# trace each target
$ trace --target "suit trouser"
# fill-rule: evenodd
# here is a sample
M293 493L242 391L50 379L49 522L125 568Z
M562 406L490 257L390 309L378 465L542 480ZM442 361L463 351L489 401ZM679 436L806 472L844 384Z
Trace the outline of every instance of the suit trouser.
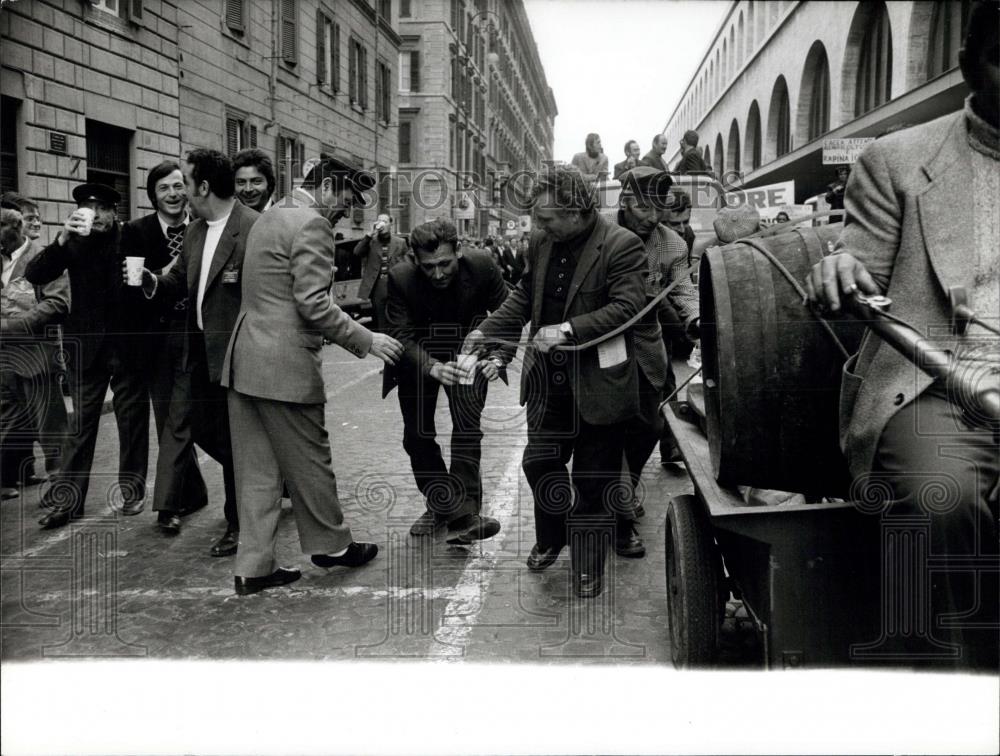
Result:
M275 541L281 509L282 478L288 486L302 550L306 554L327 554L343 550L353 541L351 531L344 521L337 494L323 404L299 404L251 397L230 389L228 396L231 422L239 440L235 461L240 520L242 525L236 560L235 575L243 577L266 576L275 570Z
M161 335L153 352L150 391L159 444L153 500L153 511L177 512L201 507L207 500L207 489L198 464L193 442L191 421L192 405L191 372L184 366L184 349L186 336L183 324L177 324L167 332Z
M202 448L222 467L225 494L224 513L229 529L239 530L240 526L237 504L237 494L231 434L227 389L212 380L209 375L203 333L189 334L189 362L191 393L191 440ZM184 452L179 449L169 449L169 455L176 460L182 458Z
M624 453L627 470L632 488L638 503L643 503L639 498L639 484L642 472L659 440L661 444L666 424L662 415L658 410L663 390L655 388L640 367L639 372L639 388L640 410L638 415L627 422L624 435Z
M82 514L89 489L90 475L104 401L109 385L113 393L113 406L119 438L118 494L108 491L108 503L133 503L144 499L149 447L149 418L150 412L147 376L141 368L123 364L114 345L104 342L91 363L78 374L70 374L70 390L77 419L64 438L61 470L50 478L50 485L43 494L41 506Z
M998 625L998 603L1000 599L998 541L998 467L1000 463L1000 432L971 425L958 407L932 388L891 417L879 440L872 477L891 486L894 502L882 521L885 525L900 517L911 518L916 528L929 527L929 556L936 564L930 570L930 616L927 623L932 636L945 642L961 644L963 657L957 664L997 670L999 638ZM967 613L952 628L938 626L944 614ZM898 651L904 654L913 648L913 638L902 640ZM911 606L923 605L918 596L908 595L902 598Z
M602 572L608 544L605 535L611 531L616 515L632 509L632 502L622 495L622 464L625 422L606 425L590 425L579 415L569 378L549 369L543 391L529 399L527 443L522 457L522 467L533 493L536 537L538 544L544 547L561 547L569 543L574 570ZM566 466L573 459L572 477Z
M44 369L33 375L22 376L7 368L0 368L0 486L16 487L22 478L34 473L34 442L37 438L44 454L46 471L51 475L59 469L61 461L61 447L66 430L66 414L57 373L50 369Z
M386 309L387 305L387 276L379 274L375 282L370 296L370 300L372 305L372 324L376 332L387 333Z
M478 370L473 385L444 386L452 424L450 470L445 466L440 447L436 441L435 415L440 383L431 377L412 374L402 376L398 386L398 398L404 423L403 446L408 455L417 487L426 498L428 510L448 521L453 521L465 515L480 513L482 506L482 489L480 468L482 433L480 421L486 398L488 381Z

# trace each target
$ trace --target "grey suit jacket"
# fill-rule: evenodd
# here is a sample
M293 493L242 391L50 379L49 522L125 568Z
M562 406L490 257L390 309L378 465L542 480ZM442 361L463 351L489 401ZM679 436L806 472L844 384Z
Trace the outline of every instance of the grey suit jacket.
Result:
M227 222L212 258L201 309L209 380L221 383L226 350L241 304L241 286L245 257L250 231L260 216L257 212L237 201ZM154 298L163 298L172 302L187 294L189 302L187 313L187 332L192 335L198 331L197 318L198 291L207 226L204 220L198 219L191 222L185 234L182 253L169 272L159 278ZM184 365L190 367L190 350L186 341Z
M599 216L590 235L584 243L570 287L563 318L571 324L577 342L585 342L607 334L633 317L645 303L644 277L646 258L642 243L636 235ZM521 383L521 403L544 394L545 378L535 374L539 360L538 352L531 340L538 331L543 302L543 291L551 250L551 240L545 234L535 233L531 238L527 255L529 268L501 306L479 327L485 336L517 340L526 321L530 320L529 343L524 353ZM630 419L639 411L636 358L631 329L625 332L626 360L608 367L600 367L597 347L584 350L570 359L578 359L574 394L579 412L586 422L596 425L606 425Z
M322 404L326 399L321 369L321 348L325 337L361 358L369 353L373 334L355 321L335 304L329 292L333 281L334 236L331 224L307 203L287 197L262 215L250 234L243 273L242 306L227 349L223 371L223 384L245 395L293 403Z
M861 261L893 303L892 312L920 329L932 345L953 351L957 342L950 334L949 287L970 284L969 252L975 247L972 204L968 193L972 167L963 112L959 112L880 139L867 147L852 171L845 198L846 220L835 250L848 252ZM880 438L888 420L929 386L933 379L868 331L857 354L845 364L840 401L841 444L854 477L870 472Z
M38 375L53 367L59 346L56 326L65 319L70 309L70 286L68 274L64 271L59 277L44 285L33 285L35 303L32 308L14 317L5 317L3 325L3 340L0 344L0 367L23 377ZM13 265L8 286L23 278L27 264L41 252L41 247L30 241L29 246ZM0 271L7 261L0 257Z

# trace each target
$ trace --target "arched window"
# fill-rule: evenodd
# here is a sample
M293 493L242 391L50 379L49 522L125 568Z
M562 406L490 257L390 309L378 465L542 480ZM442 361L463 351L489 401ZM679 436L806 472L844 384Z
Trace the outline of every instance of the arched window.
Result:
M721 93L721 72L720 57L721 51L717 49L714 65L715 79L713 99L715 99Z
M797 133L803 142L812 141L828 131L830 127L830 79L828 57L823 43L817 39L812 45L807 55L801 82L797 112Z
M741 165L741 151L739 127L736 119L733 119L730 127L727 146L726 161L730 171L735 172L740 171ZM724 182L728 184L733 182Z
M760 167L762 155L762 139L760 113L756 99L751 104L748 115L745 131L745 136L744 153L747 157L751 171Z
M708 144L704 148L704 152L703 159L706 165L711 165L711 155L710 150Z
M789 98L787 85L783 76L779 76L774 85L772 92L768 118L768 136L769 154L776 158L781 156L791 151L790 116Z
M962 35L967 23L971 2L967 0L956 2L950 0L946 2L935 2L931 18L928 49L926 59L927 69L926 76L928 80L958 66L958 52L962 42Z
M742 66L745 58L745 52L746 46L745 33L746 35L743 12L741 12L739 17L738 24L737 43L738 47L737 60L737 69Z
M773 0L771 0L766 3L768 10L768 30L773 29L778 19L780 9L779 7L779 3Z
M724 148L721 134L718 134L715 143L715 160L714 169L717 177L722 178L725 169Z
M749 4L747 22L747 28L748 34L747 38L746 53L748 57L752 55L755 49L757 36L756 23L756 2L751 0Z
M891 97L892 59L892 38L888 14L884 2L859 3L851 31L851 36L859 32L856 49L857 73L855 81L853 116L857 117L887 102ZM859 29L854 29L859 20L862 25ZM845 54L845 65L848 58ZM848 48L852 44L849 39Z
M727 69L728 74L727 79L731 79L734 74L736 69L736 54L735 29L731 25L730 29L729 40L729 48L730 52L729 61L729 65Z
M725 86L729 80L728 51L728 41L723 38L722 55L722 62L720 74L720 92Z

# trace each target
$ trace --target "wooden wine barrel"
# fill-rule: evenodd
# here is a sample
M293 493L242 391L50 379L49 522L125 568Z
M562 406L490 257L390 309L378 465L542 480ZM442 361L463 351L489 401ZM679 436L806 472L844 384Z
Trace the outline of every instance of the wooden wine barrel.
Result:
M706 420L712 463L719 483L799 492L814 496L845 496L849 485L847 469L838 441L838 401L844 355L803 302L802 297L768 256L745 243L738 242L706 252L700 266L701 337ZM758 241L802 286L813 265L826 254L842 228L839 224L790 231ZM855 322L845 319L830 322L836 335L850 354L856 352L864 329Z

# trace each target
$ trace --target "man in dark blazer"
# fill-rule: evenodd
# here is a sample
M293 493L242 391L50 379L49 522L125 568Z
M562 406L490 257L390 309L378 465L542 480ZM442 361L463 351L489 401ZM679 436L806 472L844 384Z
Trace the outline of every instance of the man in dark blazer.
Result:
M358 291L358 297L362 299L370 299L372 306L372 323L374 330L384 332L388 273L392 267L405 258L407 251L407 244L401 237L391 234L391 217L380 213L371 232L358 242L352 254L363 259L362 279Z
M149 401L146 379L147 345L143 333L135 331L123 314L119 248L120 230L115 209L121 197L116 190L99 183L80 184L72 191L79 208L70 215L55 240L26 265L25 278L35 285L47 285L67 272L70 280L71 309L63 327L73 405L77 421L64 438L61 471L49 479L51 484L42 496L41 504L47 511L39 522L43 529L56 528L83 514L102 409L109 383L114 395L114 408L119 434L119 490L108 494L123 515L134 515L142 512L148 459Z
M518 339L525 322L531 322L521 377L521 404L528 404L528 442L523 455L523 467L534 496L537 541L527 561L530 570L543 570L554 562L564 545L570 542L576 595L587 598L601 594L607 535L615 519L606 506L621 478L625 423L639 412L637 368L631 330L626 329L597 346L575 351L554 351L559 348L607 337L638 313L644 303L645 252L638 237L598 215L593 194L580 173L571 167L557 166L541 176L534 190L534 234L529 245L527 271L503 305L466 338L463 352L475 351L492 338ZM572 488L566 465L573 458ZM574 504L573 488L579 493Z
M489 254L475 250L465 252L459 247L456 226L440 218L412 229L410 237L414 260L398 264L389 273L387 319L390 334L403 343L404 353L399 365L384 370L383 397L396 385L403 422L403 444L418 488L427 500L427 508L411 529L411 535L431 535L438 526L447 524L450 534L449 543L464 544L494 535L501 528L495 519L481 516L482 490L480 471L482 431L479 423L486 398L488 382L498 378L513 355L513 348L498 350L479 363L472 383L463 382L463 373L455 362L464 338L487 314L502 305L508 290L500 271ZM450 470L445 464L436 437L434 418L441 385L447 396L452 425Z
M339 505L324 412L326 395L322 371L321 349L324 340L340 345L359 358L371 354L391 364L403 353L400 343L388 335L370 332L337 307L330 294L333 279L334 237L331 223L346 213L352 194L375 186L370 173L362 186L358 173L336 159L319 160L306 175L303 185L262 215L248 240L241 309L225 357L222 382L229 387L230 424L241 441L234 457L242 529L234 579L236 595L246 595L293 582L302 575L298 570L276 567L275 544L283 479L290 494L302 548L321 569L337 566L359 567L376 557L376 544L354 542Z
M1000 15L996 1L973 4L959 61L971 92L963 110L879 139L865 149L852 170L845 192L846 221L835 251L815 266L806 284L811 300L831 313L841 310L842 300L860 291L868 295L885 294L892 300L892 313L917 328L932 346L950 353L957 368L982 390L1000 391L1000 345L996 336L972 323L963 334L952 331L951 291L964 286L970 307L990 327L1000 326L1000 229L996 202L1000 191L1000 103L997 80ZM1000 430L995 419L962 400L968 400L918 368L872 332L866 334L859 351L844 366L840 400L841 441L859 498L870 505L885 497L888 517L917 528L912 538L924 537L937 566L894 600L925 609L927 616L901 618L912 626L929 628L927 635L896 636L879 647L884 657L912 665L918 654L948 665L971 666L996 673L998 658L998 491L1000 487Z
M157 522L163 532L172 535L180 532L180 515L200 509L207 504L207 492L191 439L190 414L192 410L191 377L184 364L187 306L186 290L150 303L138 288L124 287L123 292L131 322L148 333L149 372L148 385L160 447L158 456L152 509L158 512ZM155 212L125 224L122 229L121 255L145 257L145 267L162 276L178 263L188 222L186 190L180 165L171 159L154 166L147 175L147 193Z
M639 144L636 140L630 140L625 144L624 153L627 159L614 165L613 176L614 180L620 180L626 172L640 165L640 158L641 148Z
M220 557L236 554L240 531L230 426L225 388L220 384L226 347L241 304L242 274L248 234L260 215L236 200L234 171L229 157L215 150L195 149L186 156L182 168L189 204L198 217L186 231L181 255L167 273L157 276L144 270L144 289L150 298L174 301L186 293L188 299L184 365L190 374L192 403L191 439L179 442L165 435L160 453L179 460L187 453L192 439L222 466L225 492L224 512L227 524L226 533L210 548L210 555Z
M644 155L641 161L641 165L647 166L657 170L667 172L668 168L663 157L667 148L667 139L665 135L661 134L656 134L653 139L651 150Z
M64 412L61 390L55 370L58 347L57 325L65 319L70 307L69 280L66 274L43 286L33 286L23 278L26 267L41 251L26 235L26 224L20 211L5 206L0 212L0 349L0 482L3 498L17 496L19 484L29 485L34 482L32 460L34 438L38 435L44 449L62 442L62 438L39 436L39 431L52 426L45 419L55 412Z

